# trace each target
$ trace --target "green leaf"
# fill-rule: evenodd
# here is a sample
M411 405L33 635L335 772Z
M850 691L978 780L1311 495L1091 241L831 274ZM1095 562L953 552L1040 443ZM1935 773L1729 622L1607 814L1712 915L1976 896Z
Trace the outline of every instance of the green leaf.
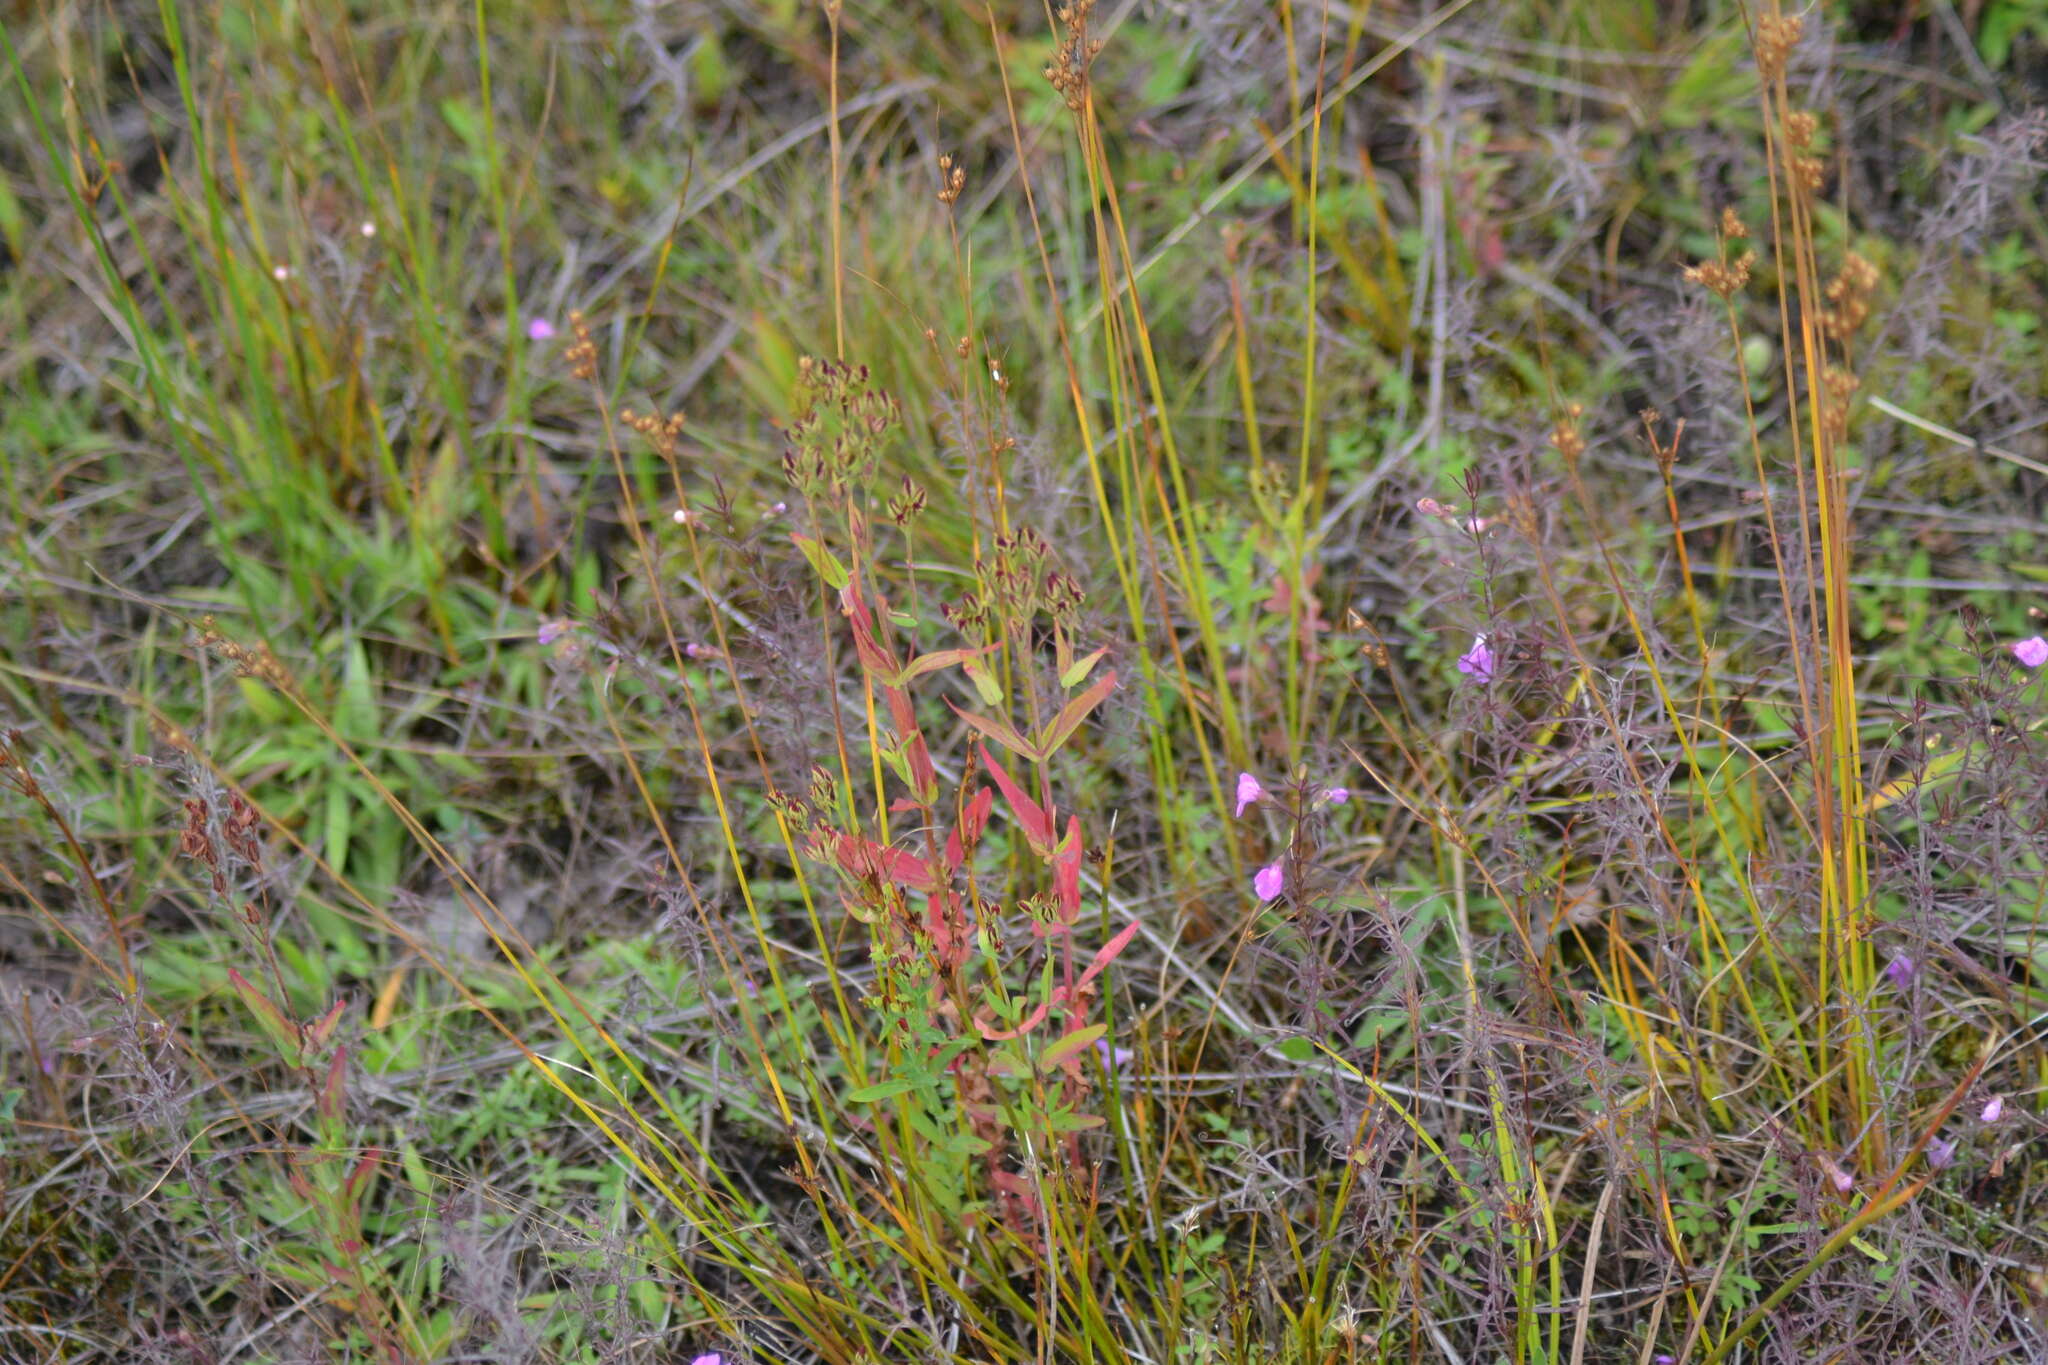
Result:
M843 590L850 580L848 572L824 546L816 539L793 533L791 538L810 562L814 569L834 592Z
M258 1025L286 1064L296 1067L302 1064L303 1056L298 1027L285 1012L260 988L241 975L238 970L231 968L228 974L230 987L255 1017Z
M1067 1034L1045 1047L1037 1059L1040 1070L1050 1070L1077 1052L1092 1045L1106 1034L1107 1024L1098 1024Z
M916 1088L916 1080L899 1078L856 1089L845 1097L848 1103L862 1104L871 1103L906 1093Z
M1001 704L1004 699L1005 693L999 682L980 660L972 657L962 662L962 667L985 705L994 706Z
M1059 679L1060 685L1063 689L1071 689L1084 681L1093 668L1107 654L1107 647L1098 649L1076 661L1062 673Z
M1037 751L1040 756L1048 756L1057 751L1090 714L1116 687L1116 673L1110 672L1085 692L1072 698L1048 724L1039 739Z

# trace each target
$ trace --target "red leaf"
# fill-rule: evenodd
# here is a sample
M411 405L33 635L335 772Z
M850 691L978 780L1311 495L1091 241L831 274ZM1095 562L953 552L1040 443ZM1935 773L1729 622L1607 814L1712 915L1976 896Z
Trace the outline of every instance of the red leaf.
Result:
M1080 909L1080 876L1083 858L1083 841L1080 823L1077 815L1070 815L1068 827L1054 858L1055 887L1062 920L1070 926L1077 920Z
M896 882L912 890L931 891L937 884L928 865L908 852L849 834L841 834L836 859L842 872L857 878L869 875Z
M343 1047L336 1050L329 1067L328 1072L315 1097L316 1114L326 1124L338 1127L345 1118L347 1048Z
M863 665L880 675L880 681L891 687L899 685L902 679L902 667L875 637L870 609L861 595L857 584L849 583L840 593L843 614L847 615L853 630L857 653Z
M948 698L947 702L961 720L987 737L995 740L1013 752L1027 759L1035 761L1040 757L1036 747L1006 723L981 716L963 710Z
M1075 986L1076 993L1084 988L1098 975L1109 966L1128 944L1140 928L1139 922L1134 920L1099 950Z
M982 761L990 770L992 778L1003 793L1016 820L1023 829L1034 851L1042 857L1051 857L1054 835L1051 815L1028 796L993 758L983 744L981 748Z
M979 787L962 812L959 824L948 834L944 855L948 871L958 871L965 861L967 855L979 841L993 806L993 793L988 787Z
M1043 1002L1013 1030L1002 1030L994 1028L988 1011L984 1010L975 1016L975 1023L983 1038L988 1041L1001 1041L1021 1036L1033 1030L1046 1018L1053 1002L1049 999Z

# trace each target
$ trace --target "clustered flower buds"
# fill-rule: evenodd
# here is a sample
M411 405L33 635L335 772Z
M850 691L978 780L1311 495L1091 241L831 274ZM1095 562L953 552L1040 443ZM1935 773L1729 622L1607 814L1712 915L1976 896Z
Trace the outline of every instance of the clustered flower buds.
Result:
M1774 82L1784 74L1788 57L1803 34L1803 21L1796 15L1763 16L1757 20L1754 42L1754 50L1759 73L1766 82Z
M1055 17L1065 31L1065 35L1043 72L1045 78L1061 96L1069 111L1079 113L1086 99L1089 63L1101 52L1102 42L1088 38L1088 24L1096 0L1073 0L1056 11Z
M666 458L674 458L678 451L680 438L686 420L680 411L665 418L627 408L620 412L621 421L648 441L659 454ZM677 524L682 524L688 520L686 512Z
M799 414L787 430L789 441L782 460L785 477L807 497L826 492L835 494L868 481L884 436L901 422L900 404L887 392L872 386L868 367L804 357L799 363Z
M956 204L965 186L965 170L955 164L951 155L942 155L939 160L941 186L936 197L940 203L949 206Z
M595 379L597 371L597 351L588 326L581 312L571 312L570 324L576 340L563 354L569 365L572 377L580 381L589 382Z
M1749 281L1751 269L1756 259L1755 251L1746 250L1732 260L1706 261L1683 269L1683 277L1689 282L1698 284L1725 300L1745 287Z

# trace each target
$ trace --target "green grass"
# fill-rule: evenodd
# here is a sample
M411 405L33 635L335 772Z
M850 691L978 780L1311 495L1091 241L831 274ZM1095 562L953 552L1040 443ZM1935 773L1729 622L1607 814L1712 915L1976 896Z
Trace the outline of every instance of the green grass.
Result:
M2009 1L1922 17L1812 11L1788 57L1734 5L1685 29L1654 5L1092 8L635 4L98 7L8 25L1 209L6 547L0 594L0 1355L32 1359L1474 1361L2018 1359L2042 1343L2043 679L2010 649L2042 628L2040 316L2048 279L2035 7ZM1483 631L1496 676L1459 671Z

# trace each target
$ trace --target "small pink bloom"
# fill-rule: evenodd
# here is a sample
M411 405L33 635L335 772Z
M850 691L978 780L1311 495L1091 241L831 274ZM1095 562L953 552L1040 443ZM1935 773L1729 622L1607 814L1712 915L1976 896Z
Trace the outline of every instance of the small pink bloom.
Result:
M1343 804L1348 802L1350 794L1347 788L1339 786L1330 788L1324 793L1324 799L1331 804Z
M720 1353L713 1352L700 1355L693 1360L692 1365L724 1365L724 1358Z
M1902 954L1892 958L1883 971L1895 989L1904 992L1911 984L1916 972L1916 967L1912 957Z
M1235 813L1238 818L1242 817L1247 807L1263 798L1265 792L1256 777L1248 772L1241 772L1237 778L1236 792L1237 804Z
M537 633L538 642L544 646L550 645L574 628L574 623L563 620L553 620L542 623Z
M536 317L529 320L525 328L527 339L536 342L544 342L553 338L556 334L556 330L552 323L544 318Z
M1990 1124L1998 1122L2002 1117L2005 1104L2003 1094L1995 1094L1986 1103L1981 1111L1980 1118L1983 1123Z
M2037 668L2048 662L2048 639L2038 635L2033 637L2013 643L2010 647L2012 653L2021 664L2029 668Z
M1271 901L1279 896L1284 887L1284 872L1281 864L1277 861L1259 869L1255 875L1253 884L1255 893L1261 901Z
M1486 634L1480 633L1475 636L1473 647L1456 661L1459 671L1482 684L1490 683L1495 674L1497 662L1496 655L1488 645Z
M1925 1155L1928 1165L1935 1170L1943 1170L1953 1163L1957 1145L1953 1142L1936 1137L1930 1139L1925 1150Z
M1416 504L1417 511L1426 516L1441 519L1454 515L1456 510L1454 506L1448 506L1431 497L1422 497Z

